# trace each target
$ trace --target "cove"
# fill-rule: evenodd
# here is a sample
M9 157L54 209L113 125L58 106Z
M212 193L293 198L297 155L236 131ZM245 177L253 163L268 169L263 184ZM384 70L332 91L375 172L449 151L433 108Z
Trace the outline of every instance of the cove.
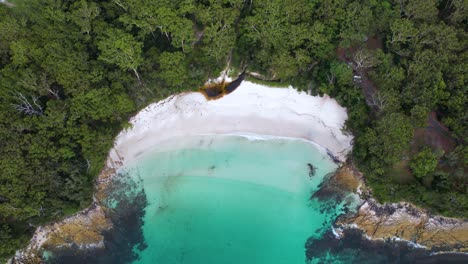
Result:
M327 174L333 172L337 167L324 150L313 144L300 140L273 138L266 140L253 140L242 136L210 135L171 139L120 170L120 174L125 174L145 192L147 202L144 211L142 228L145 247L133 248L138 258L132 263L208 263L306 263L306 243L310 238L319 239L325 232L330 230L334 219L343 211L343 206L337 200L332 210L320 210L321 202L310 198L317 190ZM311 174L309 163L315 167L315 172ZM114 200L107 203L114 206L120 202ZM132 191L126 197L132 197Z

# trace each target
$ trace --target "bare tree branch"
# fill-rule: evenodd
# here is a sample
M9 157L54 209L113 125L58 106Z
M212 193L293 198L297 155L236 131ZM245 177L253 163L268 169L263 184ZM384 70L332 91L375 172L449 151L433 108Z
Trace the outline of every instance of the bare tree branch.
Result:
M336 76L335 73L330 72L330 74L327 74L327 78L330 85L335 83Z
M38 97L32 96L31 95L31 100L30 100L20 92L16 92L16 99L20 102L16 104L12 104L13 108L19 112L28 115L41 115L43 114L43 110L42 106L38 103Z
M353 58L354 65L356 69L366 68L370 68L375 66L377 65L377 61L371 51L364 49L360 49L354 53Z
M53 88L48 88L47 91L51 94L58 100L59 100L61 99L59 95L59 91L57 90L51 89Z

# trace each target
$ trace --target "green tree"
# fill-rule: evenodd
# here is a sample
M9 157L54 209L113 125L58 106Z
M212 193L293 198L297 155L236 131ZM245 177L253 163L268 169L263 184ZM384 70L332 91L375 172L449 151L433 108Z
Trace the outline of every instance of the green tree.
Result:
M460 23L467 20L468 14L468 1L466 0L448 0L447 3L446 10L449 10L450 14L448 18L451 23L456 24Z
M142 1L128 0L119 1L121 7L125 9L126 13L119 17L120 21L129 26L135 27L141 30L142 39L150 34L157 33L168 39L174 48L180 48L186 52L191 52L192 43L195 41L195 35L193 31L194 24L188 16L193 13L194 7L194 1L185 0L181 1L162 0L158 1L146 0Z
M222 63L223 68L226 64L226 60L230 55L235 47L237 36L236 27L236 23L238 20L245 1L241 0L219 1L221 0L210 0L208 1L201 1L197 6L194 14L198 22L202 24L203 28L198 32L196 32L199 36L199 41L204 54L211 58L211 63L217 64Z
M242 23L243 30L239 40L240 44L240 49L249 54L245 56L253 57L254 68L269 69L271 75L276 78L285 79L310 70L317 57L328 55L332 48L328 45L329 37L326 33L325 26L318 20L312 20L309 14L313 13L313 6L306 1L297 1L261 0L263 1L253 1L252 14L244 19Z
M356 154L361 159L366 161L375 173L380 175L384 174L387 169L395 164L405 158L409 150L409 144L413 134L413 127L410 120L406 115L399 113L388 113L378 120L375 129L367 128L364 134L358 138L356 143L358 150Z
M92 2L87 2L86 0L81 0L74 3L73 8L74 8L71 13L71 20L79 26L80 26L82 33L90 34L92 30L92 23L95 18L100 14L100 9L96 3Z
M422 128L426 126L427 125L429 112L428 108L425 107L421 105L415 105L411 110L411 117L413 125L417 128Z
M167 86L172 87L183 87L187 80L187 73L188 75L185 59L185 55L181 52L164 52L159 56L160 71L159 76Z
M394 52L400 56L406 57L410 55L414 46L418 35L418 31L414 24L411 20L405 19L398 19L393 21L391 25L391 36L388 40L387 44L392 50Z
M429 175L434 172L437 166L438 162L438 155L428 148L425 148L414 156L411 160L409 165L411 169L413 175L418 178L422 178Z
M98 58L106 63L118 65L122 70L132 70L140 83L141 81L137 68L143 63L142 52L142 43L137 41L132 35L118 29L111 28L107 30L101 40L97 44L100 53Z
M434 21L437 19L438 11L437 6L439 1L435 0L399 0L400 7L403 14L411 19L430 21Z

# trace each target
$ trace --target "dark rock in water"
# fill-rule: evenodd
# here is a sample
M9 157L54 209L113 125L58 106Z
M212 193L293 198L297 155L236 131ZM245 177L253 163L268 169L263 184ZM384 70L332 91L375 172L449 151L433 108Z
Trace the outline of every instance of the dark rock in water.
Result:
M332 260L337 260L343 263L370 263L375 264L380 263L384 264L389 263L400 263L404 264L417 263L425 263L429 264L436 263L468 263L468 254L438 254L434 255L430 250L415 247L411 244L404 241L398 241L393 239L379 240L370 240L365 237L362 230L351 228L343 230L342 238L338 238L330 231L326 232L321 239L309 238L305 245L307 260L310 262L315 259L319 258L324 259L327 254L332 256Z
M381 204L374 200L371 195L371 190L364 188L365 184L360 173L351 166L343 166L337 172L324 186L325 189L315 195L323 195L327 193L325 190L333 188L332 186L336 186L354 192L360 188L360 196L363 201L355 213L349 213L345 215L341 215L335 223L343 227L357 227L364 231L366 235L375 239L385 239L389 237L397 237L400 239L417 243L431 249L434 252L448 251L455 252L468 252L468 220L464 219L455 219L431 215L429 212L405 202L386 204Z
M344 196L347 192L347 191L343 189L338 185L336 180L335 180L337 172L333 172L326 175L325 175L324 179L321 184L320 182L319 189L313 193L310 199L316 199L322 202L324 202L332 200L337 201L341 201L344 197Z
M363 203L354 209L349 204L334 225L345 229L349 236L341 241L330 234L329 241L320 241L310 240L308 250L313 250L307 254L311 257L321 253L319 246L325 243L332 243L321 250L333 252L337 244L339 249L336 253L338 260L347 254L350 260L343 258L343 263L468 263L468 254L459 254L453 251L466 252L467 244L467 222L462 220L439 217L432 217L427 213L406 203L380 205L370 197L364 194L368 192L361 187ZM362 175L351 167L346 165L339 168L336 173L326 177L320 186L319 190L312 194L311 198L321 201L321 212L330 211L333 206L326 201L333 200L338 203L347 201L347 193L356 191L363 184ZM427 247L427 249L419 248L407 241L413 241ZM362 249L353 250L352 242ZM454 252L449 254L434 254L434 252L450 252ZM390 237L398 237L402 239L386 239ZM356 226L361 229L347 229ZM372 250L380 253L375 255ZM370 236L374 240L367 240Z
M125 175L115 175L107 190L109 202L116 201L116 206L107 211L107 215L111 220L114 227L104 233L104 247L84 249L75 247L70 247L56 248L50 251L51 257L44 263L55 263L59 264L63 263L72 264L92 263L107 264L131 263L138 258L133 249L136 248L143 250L146 246L144 240L142 227L143 223L144 209L147 205L146 195L141 187L138 183L133 181ZM129 192L132 197L129 200Z
M313 177L315 175L316 171L316 167L315 167L310 163L306 164L308 165L309 171L309 177Z
M332 159L334 163L339 164L341 163L340 159L331 152L332 151L327 150L327 155Z
M433 217L426 211L418 209L407 203L389 204L382 205L371 199L367 199L360 207L356 214L338 218L337 224L344 226L356 226L362 230L369 236L375 239L392 237L396 237L417 243L429 248L434 252L449 251L467 252L468 244L468 221L464 220L439 217Z

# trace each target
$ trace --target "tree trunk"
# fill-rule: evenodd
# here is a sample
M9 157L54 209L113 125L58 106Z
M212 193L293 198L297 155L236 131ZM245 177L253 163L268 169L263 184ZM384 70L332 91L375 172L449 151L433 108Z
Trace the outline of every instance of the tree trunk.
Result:
M132 69L134 73L137 78L140 85L142 84L141 79L136 69Z

